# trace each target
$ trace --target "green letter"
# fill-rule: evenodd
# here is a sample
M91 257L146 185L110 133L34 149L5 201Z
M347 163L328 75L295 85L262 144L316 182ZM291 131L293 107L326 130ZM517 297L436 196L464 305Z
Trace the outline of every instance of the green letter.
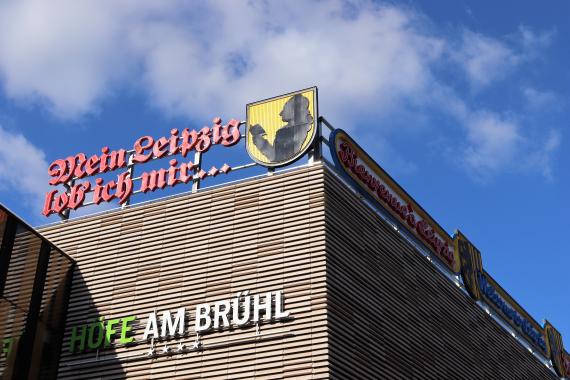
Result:
M126 344L130 343L134 341L134 337L127 337L127 333L131 331L133 327L128 325L128 324L136 319L136 317L134 316L128 316L121 319L122 320L122 324L120 342L122 344Z
M75 353L75 347L77 342L79 342L79 350L80 352L84 350L85 348L85 341L87 329L87 325L83 325L82 327L81 325L81 334L79 335L78 336L77 331L78 327L76 326L72 328L72 334L70 340L69 349L71 353Z
M109 346L111 343L111 338L116 332L116 330L112 327L121 321L119 320L121 319L112 319L108 321L107 322L106 326L105 343L105 347Z
M104 337L105 333L105 329L103 319L101 316L100 320L90 324L89 326L88 345L89 349L96 349L100 347L103 342ZM98 334L95 336L95 330L98 330ZM92 338L96 337L95 342Z
M5 338L3 341L2 353L7 355L5 356L7 356L10 354L12 347L13 342L13 338Z

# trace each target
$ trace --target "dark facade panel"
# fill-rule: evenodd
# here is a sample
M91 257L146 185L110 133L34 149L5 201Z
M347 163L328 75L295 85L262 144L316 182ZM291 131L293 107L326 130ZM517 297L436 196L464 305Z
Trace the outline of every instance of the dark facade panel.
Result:
M0 374L3 379L50 379L56 376L68 300L69 280L72 271L73 261L50 243L8 211L0 207L0 228L2 239L0 258L2 264L0 276L0 340L2 347L0 354Z

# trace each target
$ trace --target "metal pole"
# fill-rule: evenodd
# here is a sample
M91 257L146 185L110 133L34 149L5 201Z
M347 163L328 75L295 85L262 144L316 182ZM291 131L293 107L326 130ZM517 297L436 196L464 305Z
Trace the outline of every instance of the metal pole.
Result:
M74 185L75 183L75 179L72 179L66 183L63 184L66 190L65 193L67 194L68 198L71 198L71 189ZM70 209L66 208L63 212L59 214L60 218L63 220L68 220L70 215Z
M201 169L201 156L202 156L201 152L196 151L194 157L194 165L195 163L193 178L192 189L192 193L197 193L200 187L200 178L198 175Z
M129 174L129 178L133 179L134 177L134 168L133 159L133 155L131 152L128 159L127 170ZM130 195L127 199L121 206L122 209L126 208L130 203Z

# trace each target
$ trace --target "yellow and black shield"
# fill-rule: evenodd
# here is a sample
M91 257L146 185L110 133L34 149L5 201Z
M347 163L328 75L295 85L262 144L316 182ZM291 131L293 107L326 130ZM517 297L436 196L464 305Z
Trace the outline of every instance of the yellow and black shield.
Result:
M253 103L247 104L246 148L251 158L256 162L264 166L271 167L283 166L292 162L299 158L311 147L317 132L317 87L311 88Z
M461 232L457 230L454 237L454 248L460 258L462 276L466 289L473 299L478 300L482 297L479 288L478 272L479 273L483 271L482 257L480 252Z
M558 375L562 377L569 375L566 371L563 362L564 348L561 334L556 330L550 322L546 321L544 327L547 343L548 348L553 366Z

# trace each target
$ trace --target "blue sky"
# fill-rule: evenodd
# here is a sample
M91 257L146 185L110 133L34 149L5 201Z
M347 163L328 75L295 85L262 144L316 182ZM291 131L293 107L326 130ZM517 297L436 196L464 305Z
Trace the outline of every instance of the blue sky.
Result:
M561 0L549 3L510 1L371 2L367 1L267 2L108 1L36 0L0 2L0 200L34 226L53 221L40 215L44 194L48 189L47 166L51 161L81 152L95 155L104 146L129 149L140 135L167 136L171 128L208 126L214 117L243 119L248 102L315 85L319 86L320 112L334 125L350 132L449 233L459 227L482 251L485 268L539 321L546 317L570 340L568 267L570 260L564 239L570 231L565 217L570 208L570 152L567 148L570 107L570 50L568 46L570 3ZM210 163L242 164L248 160L241 149L222 149L207 155ZM135 201L171 194L167 190ZM102 210L102 206L84 210L83 214Z

